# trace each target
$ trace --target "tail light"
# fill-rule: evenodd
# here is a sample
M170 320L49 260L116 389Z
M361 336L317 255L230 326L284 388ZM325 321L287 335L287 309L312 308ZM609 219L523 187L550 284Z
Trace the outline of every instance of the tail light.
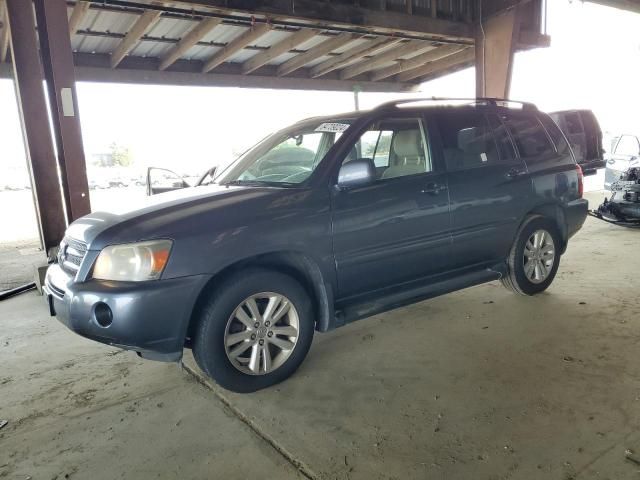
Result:
M578 178L578 194L581 199L583 197L584 189L584 177L582 169L580 165L576 165L576 169Z

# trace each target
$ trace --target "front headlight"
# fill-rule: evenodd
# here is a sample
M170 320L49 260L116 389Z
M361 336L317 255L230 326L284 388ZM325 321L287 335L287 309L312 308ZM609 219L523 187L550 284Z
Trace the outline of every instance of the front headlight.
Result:
M129 281L142 281L158 279L162 273L168 260L172 244L172 240L154 240L141 242L108 246L103 249L96 260L93 270L92 278L106 280Z

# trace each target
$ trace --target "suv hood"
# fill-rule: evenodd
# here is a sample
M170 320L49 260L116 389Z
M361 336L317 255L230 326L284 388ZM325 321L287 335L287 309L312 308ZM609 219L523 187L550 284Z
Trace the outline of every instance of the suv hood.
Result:
M207 211L211 212L236 205L241 202L273 195L282 189L262 187L230 186L211 185L192 187L142 198L140 202L120 208L116 208L110 212L94 212L73 222L66 231L66 236L86 243L89 250L99 250L109 244L124 243L153 238L174 238L178 225L194 215Z

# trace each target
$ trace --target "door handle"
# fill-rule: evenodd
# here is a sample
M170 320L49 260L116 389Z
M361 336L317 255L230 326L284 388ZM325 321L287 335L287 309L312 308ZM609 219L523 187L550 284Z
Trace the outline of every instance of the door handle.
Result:
M504 175L509 179L515 179L526 174L527 173L525 170L517 168L512 168Z
M440 184L434 182L427 184L421 191L421 193L433 195L436 195L445 190L447 190L447 185L445 184Z

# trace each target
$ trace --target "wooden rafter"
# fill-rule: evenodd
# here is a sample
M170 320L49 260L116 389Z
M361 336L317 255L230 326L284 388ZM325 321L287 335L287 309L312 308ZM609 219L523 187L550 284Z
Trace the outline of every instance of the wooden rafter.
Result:
M321 43L316 46L311 48L305 52L297 55L289 60L280 65L277 71L277 76L284 76L302 67L312 61L323 56L340 47L353 41L358 38L358 36L350 33L342 33Z
M422 78L440 71L448 69L457 65L475 60L475 50L472 46L465 49L453 54L427 64L401 73L396 76L397 80L402 82L411 81L417 78Z
M342 68L349 64L359 60L368 55L374 54L376 52L400 43L402 39L390 39L387 37L380 37L366 42L360 45L355 46L347 50L338 56L329 59L313 67L310 73L313 78L317 78L337 69Z
M211 57L205 64L202 71L204 73L209 72L232 56L269 31L271 28L271 24L260 24L249 29L233 40Z
M0 0L0 63L5 62L9 46L9 36L10 32L9 27L8 14L5 0Z
M412 40L403 44L398 47L377 55L369 59L367 59L346 68L341 71L340 76L341 79L349 79L368 71L370 71L410 53L417 53L431 46L430 42L419 40Z
M184 36L180 40L175 46L162 57L159 69L164 70L173 64L212 30L222 22L222 19L218 18L207 18L202 20L191 30Z
M257 54L243 63L242 68L242 73L247 74L257 69L271 61L275 58L285 53L308 40L319 33L319 30L309 29L301 29L279 42L270 47L269 49Z
M116 49L112 54L111 59L111 67L115 69L124 58L138 43L147 30L155 23L160 16L162 12L154 10L145 10L143 14L140 16L129 30L125 37L120 43Z
M69 19L69 28L70 36L75 35L82 21L86 15L88 11L90 6L90 2L81 0L77 0L73 8L72 13Z
M376 71L371 74L371 81L378 81L409 70L420 67L426 64L440 59L466 48L459 45L454 45L450 44L434 48L434 49L406 60L399 60L396 64Z

